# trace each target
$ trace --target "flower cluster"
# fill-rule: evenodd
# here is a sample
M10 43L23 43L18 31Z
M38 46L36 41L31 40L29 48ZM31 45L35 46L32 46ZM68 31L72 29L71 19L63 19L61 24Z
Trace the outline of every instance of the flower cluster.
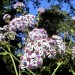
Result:
M14 4L14 9L17 9L15 8L21 7L21 8L26 6L21 2L16 2L18 3Z
M20 16L20 19L24 22L26 26L31 27L33 27L35 22L35 16L31 14L26 14L28 15Z
M25 26L25 24L19 19L21 18L16 18L12 20L9 25L11 27L8 29L16 31L17 29L20 30L24 30Z
M46 12L45 11L45 9L41 7L38 9L39 14L40 13Z
M26 26L27 27L33 26L35 18L35 16L30 14L23 16L21 16L18 18L13 19L10 23L9 26L10 24L10 30L15 30L16 32L17 28L19 30L25 30Z
M43 62L43 58L47 57L48 58L55 58L55 57L58 51L59 54L61 54L65 53L65 49L64 51L65 48L62 47L65 47L63 43L61 40L60 40L62 43L58 42L57 43L58 38L57 40L52 38L42 38L44 39L39 39L33 42L33 41L28 42L24 49L25 52L22 57L20 65L20 68L24 70L25 68L34 69L39 67L37 63L39 60L40 60L40 64L41 66ZM40 58L40 59L38 59L38 55ZM60 43L61 46L59 46ZM28 66L31 65L31 67ZM54 37L54 36L53 35L53 37ZM58 45L58 43L59 43L59 44Z
M24 70L25 68L34 69L38 67L42 66L43 61L43 57L44 59L45 55L49 55L51 58L53 56L54 57L56 52L54 50L50 45L47 39L41 39L35 42L29 41L31 42L27 43L26 47L24 49L25 53L24 54L21 58L20 68ZM47 54L47 49L49 51ZM51 52L53 54L48 54Z
M48 38L48 36L46 32L43 28L37 29L39 28L35 28L30 32L29 33L29 38L34 41L41 38L41 39L44 38Z

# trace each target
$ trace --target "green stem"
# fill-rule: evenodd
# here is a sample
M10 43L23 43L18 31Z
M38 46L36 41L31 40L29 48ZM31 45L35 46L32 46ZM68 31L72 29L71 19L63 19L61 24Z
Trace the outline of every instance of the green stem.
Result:
M68 50L69 49L72 42L71 39L68 46Z
M16 60L17 61L20 63L20 59L19 61L12 53L8 53L11 54Z
M32 71L27 68L26 68L32 75L36 75L36 74L32 72Z
M70 66L71 70L69 71L72 72L73 75L75 75L75 73L71 66L70 64Z
M10 55L12 55L20 64L20 61L11 53L10 53L7 51L2 47L2 49Z
M16 75L18 75L18 73L16 67L15 62L13 58L12 54L10 54L10 57L12 61L14 68ZM7 44L7 47L10 53L11 53L9 46Z
M58 65L52 74L53 75L55 75L56 72L62 63L62 62L59 63L58 61L57 65Z

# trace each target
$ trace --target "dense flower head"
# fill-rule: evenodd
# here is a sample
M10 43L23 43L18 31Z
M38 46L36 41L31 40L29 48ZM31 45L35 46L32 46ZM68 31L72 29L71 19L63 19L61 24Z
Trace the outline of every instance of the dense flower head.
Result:
M10 31L16 31L17 30L16 26L12 25L10 25L9 30Z
M35 16L31 14L28 14L24 16L20 16L19 18L15 18L10 22L9 27L10 25L10 30L15 30L16 32L17 28L19 30L23 30L27 27L31 27L35 25L34 24Z
M45 9L41 7L39 9L38 7L38 12L41 13L45 12Z
M29 54L27 53L24 54L20 64L21 65L23 65L21 66L20 66L22 70L23 69L27 68L32 69L36 69L38 67L42 66L43 60L41 56L40 55L36 55L33 51L31 55L27 55ZM25 67L23 68L22 66L23 66Z
M23 21L24 22L26 26L31 27L33 27L35 23L35 16L31 14L26 14L28 15L20 16L21 21Z
M20 65L21 65L23 65L21 66L19 67L21 67L21 69L28 68L31 69L36 69L38 67L42 66L43 59L42 58L40 54L39 55L39 51L35 50L33 50L34 46L34 42L29 42L25 48L24 49L25 53L23 55L21 59L21 61ZM22 66L24 66L24 68L22 67ZM31 47L31 45L32 45L32 46ZM24 64L25 63L27 64Z
M52 51L50 47L51 47L48 42L47 39L41 39L35 42L32 41L28 42L24 49L25 52L21 61L20 65L23 65L19 67L21 67L21 69L24 69L25 67L30 69L34 69L42 66L43 61L43 57L46 57L44 56L49 54L50 53L46 54L47 52L47 49ZM30 67L28 66L31 65ZM54 53L53 55L55 55ZM49 40L49 39L48 38L48 40ZM46 47L45 48L45 46L46 46ZM25 63L27 64L24 64Z
M37 50L41 52L39 52L43 57L48 56L50 58L54 58L56 54L55 45L56 44L55 40L54 40L51 38L42 38L44 39L40 39L35 42L36 44L36 48L34 49L39 49ZM45 56L45 54L46 54L46 55Z
M22 57L20 65L23 65L19 67L22 67L20 68L24 70L24 68L26 68L33 69L38 68L38 66L39 65L42 65L43 63L42 59L43 61L43 58L47 57L48 58L55 58L57 53L57 51L58 49L59 54L61 54L65 53L65 49L64 51L65 48L63 48L65 44L63 44L63 42L58 44L58 42L53 38L43 38L41 39L35 40L34 42L30 40L25 47L24 50L23 59ZM29 67L29 65L31 65L30 68ZM59 47L59 45L60 45L60 46ZM56 49L57 47L57 50ZM25 63L27 64L24 64ZM36 68L34 68L34 67L35 67ZM38 64L38 65L37 65L37 64Z
M41 29L35 28L30 32L29 33L29 38L34 41L41 38L41 39L44 38L48 38L48 35L46 31L44 30L46 29L40 28Z
M18 8L19 7L26 7L24 6L26 5L21 2L16 2L18 3L14 4L14 9Z
M17 28L19 30L24 30L24 29L26 25L19 19L21 18L15 18L10 22L9 27L10 25L10 30L15 30L16 32Z

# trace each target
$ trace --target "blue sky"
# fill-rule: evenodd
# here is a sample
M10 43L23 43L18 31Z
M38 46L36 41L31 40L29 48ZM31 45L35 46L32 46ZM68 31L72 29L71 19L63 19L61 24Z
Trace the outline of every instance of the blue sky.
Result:
M58 2L56 1L52 2L54 1L51 0L51 3L47 3L47 1L45 0L40 1L41 3L41 7L47 8L51 6L51 4L58 4ZM30 13L36 15L37 13L37 8L34 9L32 2L31 3L30 1L28 6L30 7ZM68 4L64 3L63 4L62 10L68 12L70 11L69 6ZM72 1L71 4L74 4L73 6L75 7L75 4L74 5L75 2L75 0L70 0Z

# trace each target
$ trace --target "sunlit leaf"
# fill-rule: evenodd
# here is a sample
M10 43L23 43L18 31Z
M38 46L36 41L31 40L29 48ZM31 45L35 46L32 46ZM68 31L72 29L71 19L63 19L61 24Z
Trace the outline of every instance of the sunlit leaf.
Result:
M5 52L0 52L0 55L7 55L9 53Z

